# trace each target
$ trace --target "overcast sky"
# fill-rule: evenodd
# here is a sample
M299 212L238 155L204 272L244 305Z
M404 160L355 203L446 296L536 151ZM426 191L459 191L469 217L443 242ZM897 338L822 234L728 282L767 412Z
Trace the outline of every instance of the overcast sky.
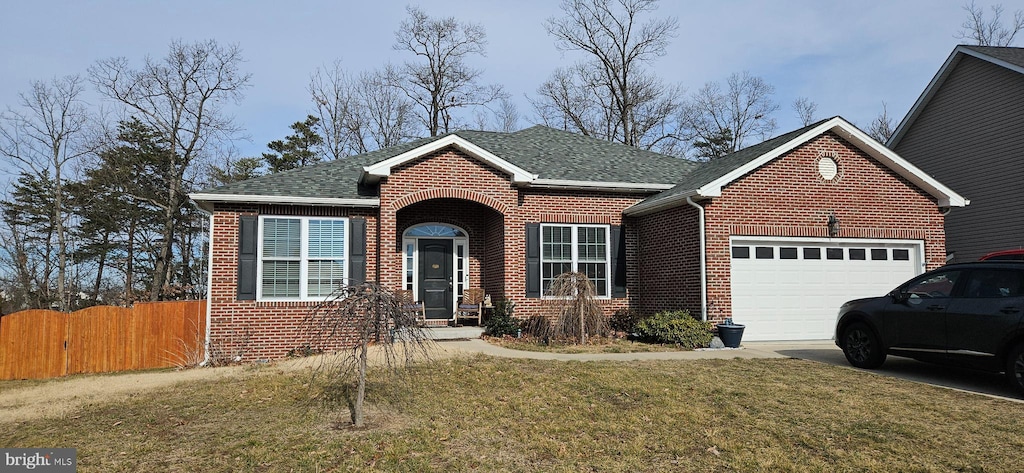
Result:
M409 57L393 50L394 32L405 15L406 3L387 1L240 1L36 0L6 2L0 21L0 108L17 105L19 92L28 90L30 81L72 74L86 75L87 68L98 59L124 55L137 67L146 55L162 57L173 39L189 42L209 39L240 45L246 60L242 68L253 76L242 104L230 110L251 140L236 144L244 156L266 151L266 143L290 134L289 125L304 118L311 108L307 88L311 72L338 59L352 72L374 69L388 61L398 63ZM883 100L898 123L955 46L957 32L966 15L959 0L825 1L711 1L664 1L655 14L679 19L678 35L653 67L664 80L679 83L692 92L708 81L723 81L730 73L746 70L776 86L778 135L801 126L790 104L803 95L818 104L818 118L840 115L864 128L881 110ZM487 57L471 59L471 64L485 70L484 83L500 83L511 93L525 118L524 127L536 122L525 96L534 96L536 88L559 66L579 59L559 52L543 28L544 19L561 14L556 0L436 0L417 3L432 17L449 16L484 25L488 38Z

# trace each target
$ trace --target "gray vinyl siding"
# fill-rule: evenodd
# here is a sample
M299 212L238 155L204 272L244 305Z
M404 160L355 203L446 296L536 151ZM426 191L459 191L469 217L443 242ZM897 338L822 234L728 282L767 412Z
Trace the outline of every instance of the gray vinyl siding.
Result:
M955 253L955 261L973 261L991 251L1024 247L1024 75L973 57L964 55L895 147L894 151L970 201L967 207L953 209L946 218L946 251Z

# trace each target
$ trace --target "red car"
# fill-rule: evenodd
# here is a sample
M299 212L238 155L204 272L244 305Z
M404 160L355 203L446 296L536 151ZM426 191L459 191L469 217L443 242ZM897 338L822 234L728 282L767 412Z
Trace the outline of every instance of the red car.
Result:
M989 253L980 258L979 261L993 260L994 261L1024 261L1024 249L1013 249L1011 250L1006 250Z

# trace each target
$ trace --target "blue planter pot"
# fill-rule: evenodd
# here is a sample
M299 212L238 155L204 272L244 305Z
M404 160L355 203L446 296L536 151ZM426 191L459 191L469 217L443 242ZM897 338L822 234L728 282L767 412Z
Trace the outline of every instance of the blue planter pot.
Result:
M742 336L745 326L740 324L718 324L717 327L719 336L726 347L733 348L739 348Z

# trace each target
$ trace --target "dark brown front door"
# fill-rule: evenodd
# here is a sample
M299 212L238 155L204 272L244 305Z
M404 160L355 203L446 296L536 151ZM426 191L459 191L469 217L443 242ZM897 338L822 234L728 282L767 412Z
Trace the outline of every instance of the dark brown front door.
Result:
M451 319L453 303L453 270L452 266L453 254L453 240L441 239L419 239L418 243L419 267L419 299L424 302L427 319Z

